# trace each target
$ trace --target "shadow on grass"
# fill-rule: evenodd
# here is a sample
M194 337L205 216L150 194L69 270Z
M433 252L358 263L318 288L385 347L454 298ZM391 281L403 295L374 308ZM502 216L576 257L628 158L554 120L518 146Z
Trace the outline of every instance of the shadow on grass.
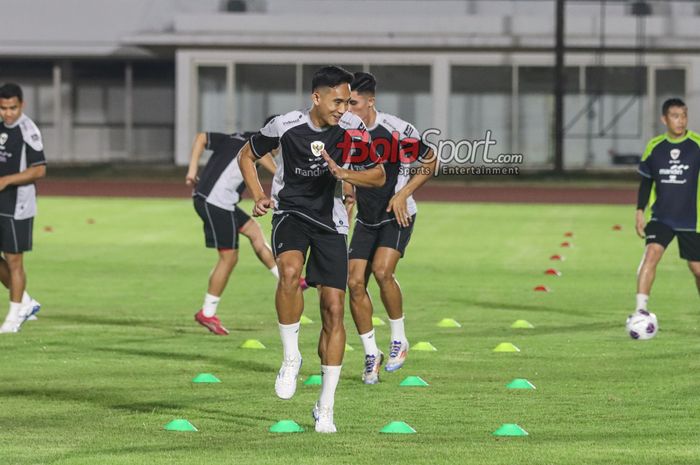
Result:
M215 363L220 365L226 367L258 373L272 373L276 372L276 368L265 364L251 361L232 360L231 358L223 356L217 356L183 353L141 349L115 348L96 348L93 350L103 352L166 360L175 360L204 363Z

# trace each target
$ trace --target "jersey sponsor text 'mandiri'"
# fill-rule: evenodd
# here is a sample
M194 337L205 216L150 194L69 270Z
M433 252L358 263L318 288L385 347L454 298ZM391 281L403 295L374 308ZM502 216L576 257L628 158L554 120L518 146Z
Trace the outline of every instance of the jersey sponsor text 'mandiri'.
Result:
M292 213L321 228L342 234L347 234L348 228L347 213L342 201L342 185L331 174L325 161L319 153L324 148L331 158L340 166L360 170L369 168L377 164L368 156L360 160L352 160L348 157L349 143L356 147L360 144L369 145L369 136L360 118L348 112L344 114L337 125L321 129L314 126L310 119L308 110L290 112L275 118L250 139L250 143L255 156L260 157L279 146L281 152L278 156L278 165L272 188L272 198L275 204L275 214Z
M700 134L688 131L684 137L677 139L670 139L666 134L656 137L650 141L642 157L639 168L640 174L653 180L653 188L650 202L652 215L651 219L665 224L676 231L700 231L700 221L698 197L698 177L700 173Z
M23 171L29 167L42 165L46 164L41 133L33 121L23 114L13 125L9 126L0 121L0 176L12 175ZM8 186L0 192L0 215L20 220L31 218L36 215L36 189L34 183L20 186Z

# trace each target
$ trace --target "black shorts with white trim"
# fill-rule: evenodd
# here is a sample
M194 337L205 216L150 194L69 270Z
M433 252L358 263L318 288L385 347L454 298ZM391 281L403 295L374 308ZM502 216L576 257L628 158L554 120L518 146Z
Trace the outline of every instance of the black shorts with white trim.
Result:
M378 226L368 226L356 220L350 246L349 255L349 259L361 259L371 261L379 247L385 247L394 249L400 252L402 259L404 255L412 234L416 218L414 214L408 227L402 227L394 220L388 221Z
M33 218L18 220L8 216L0 216L0 251L8 253L12 253L16 254L26 252L32 250L33 240L32 241L33 231Z

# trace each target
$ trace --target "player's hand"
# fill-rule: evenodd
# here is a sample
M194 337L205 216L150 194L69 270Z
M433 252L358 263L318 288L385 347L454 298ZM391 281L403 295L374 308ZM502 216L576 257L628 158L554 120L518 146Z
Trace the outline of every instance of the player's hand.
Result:
M644 212L641 210L637 210L636 213L635 221L635 225L636 231L639 237L643 239L646 237L645 230L645 223Z
M336 162L332 160L325 149L320 152L322 157L326 162L330 172L335 178L339 180L343 180L347 178L347 170L344 169L338 166Z
M253 209L253 217L257 217L265 215L269 209L273 207L273 201L269 198L265 197L255 202L255 205Z
M186 185L192 187L196 186L198 179L196 171L195 172L189 171L188 172L185 179L185 181Z
M411 216L408 211L407 201L407 197L400 192L394 195L390 200L387 207L386 212L393 212L398 223L402 227L408 227L412 220Z

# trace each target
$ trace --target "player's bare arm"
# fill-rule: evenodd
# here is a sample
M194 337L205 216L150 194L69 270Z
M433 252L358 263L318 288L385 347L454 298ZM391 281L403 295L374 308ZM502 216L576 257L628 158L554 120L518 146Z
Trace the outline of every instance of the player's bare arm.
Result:
M206 133L199 132L196 136L192 147L189 166L185 181L188 186L192 186L196 185L198 180L197 175L199 165L199 161L207 143L207 137Z
M250 142L247 142L240 151L238 157L239 164L244 181L251 194L255 204L253 211L253 216L264 216L271 207L272 209L272 200L266 196L260 182L255 164L257 160L251 148Z
M426 161L421 170L412 177L405 186L390 199L386 211L393 212L399 224L403 227L408 227L411 220L411 216L408 211L407 199L433 176L436 168L437 159L431 148L425 158Z
M277 167L275 163L273 158L272 153L268 153L263 157L257 160L258 164L267 170L270 174L275 175Z
M0 177L0 191L12 185L19 186L33 183L33 182L46 176L46 165L39 165L30 167L19 173Z
M364 171L355 171L342 168L333 161L325 150L320 153L328 165L329 170L335 178L359 187L381 187L384 183L386 178L384 169L382 165L377 165Z
M347 212L348 216L348 220L351 221L352 217L352 213L356 202L355 197L355 189L353 185L347 182L343 182L343 202Z

